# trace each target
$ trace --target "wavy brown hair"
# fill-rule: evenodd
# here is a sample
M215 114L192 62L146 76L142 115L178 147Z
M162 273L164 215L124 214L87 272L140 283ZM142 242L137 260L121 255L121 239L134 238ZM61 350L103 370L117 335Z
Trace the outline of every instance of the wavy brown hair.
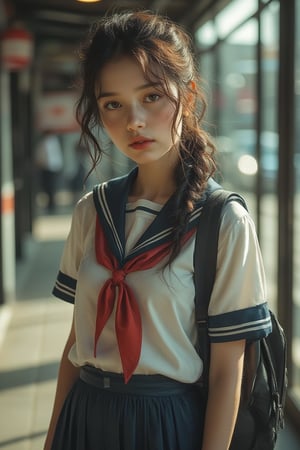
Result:
M166 18L147 11L117 13L103 18L93 24L80 50L81 68L81 94L77 106L76 115L81 127L81 141L89 150L95 168L104 153L97 137L97 128L103 126L98 108L96 94L100 94L99 77L102 67L109 61L122 55L134 56L140 65L147 80L158 83L175 107L175 113L172 127L173 139L176 135L176 123L179 117L180 111L184 112L182 119L182 132L180 137L179 150L180 157L176 172L177 193L176 198L177 202L174 214L172 248L169 263L173 261L180 250L180 241L185 231L189 216L196 202L202 195L208 180L214 173L216 168L214 156L215 148L209 136L201 126L206 107L206 103L201 84L201 78L198 72L190 36L178 25ZM169 88L171 83L177 86L177 99L172 95Z

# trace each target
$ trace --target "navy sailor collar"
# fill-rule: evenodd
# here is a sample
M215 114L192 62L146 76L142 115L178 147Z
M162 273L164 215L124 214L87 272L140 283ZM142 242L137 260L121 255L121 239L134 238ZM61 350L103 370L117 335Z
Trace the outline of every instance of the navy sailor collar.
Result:
M162 208L157 216L136 243L130 254L125 257L125 225L126 205L130 188L137 175L138 168L134 168L129 174L100 184L95 186L93 190L93 198L98 217L107 239L110 249L121 265L122 265L128 260L156 246L167 242L170 238L172 227L172 218L174 210L176 206L176 191L170 198ZM191 215L187 230L188 231L197 225L197 220L201 214L201 210L209 192L216 184L212 179L209 183L208 188L202 198L197 204Z

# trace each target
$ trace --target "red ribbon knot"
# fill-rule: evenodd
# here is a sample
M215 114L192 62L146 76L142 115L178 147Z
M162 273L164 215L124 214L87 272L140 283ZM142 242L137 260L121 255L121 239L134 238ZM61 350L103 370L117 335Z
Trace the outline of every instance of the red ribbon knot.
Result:
M124 280L126 276L126 272L125 271L121 269L116 269L118 270L113 270L112 275L112 281L114 286L117 286L121 284Z

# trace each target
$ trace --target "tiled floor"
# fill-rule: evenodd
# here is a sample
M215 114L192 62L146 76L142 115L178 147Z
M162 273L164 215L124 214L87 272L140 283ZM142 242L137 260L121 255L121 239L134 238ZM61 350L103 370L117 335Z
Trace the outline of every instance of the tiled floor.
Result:
M71 306L53 298L50 293L56 274L65 236L70 225L70 216L56 216L48 219L41 218L35 227L35 240L29 243L27 250L28 260L18 266L17 272L18 282L17 301L5 313L8 318L10 312L11 316L0 350L0 449L13 450L42 450L46 431L52 406L55 388L55 383L60 355L70 327L72 310ZM276 450L300 450L300 443L288 425L280 435Z

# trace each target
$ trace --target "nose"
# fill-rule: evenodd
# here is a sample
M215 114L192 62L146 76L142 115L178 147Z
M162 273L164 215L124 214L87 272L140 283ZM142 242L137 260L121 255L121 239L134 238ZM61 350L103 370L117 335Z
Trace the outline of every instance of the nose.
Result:
M130 109L128 115L127 130L130 132L138 131L140 129L144 128L146 124L145 122L146 122L145 114L142 107L138 105L133 105Z

